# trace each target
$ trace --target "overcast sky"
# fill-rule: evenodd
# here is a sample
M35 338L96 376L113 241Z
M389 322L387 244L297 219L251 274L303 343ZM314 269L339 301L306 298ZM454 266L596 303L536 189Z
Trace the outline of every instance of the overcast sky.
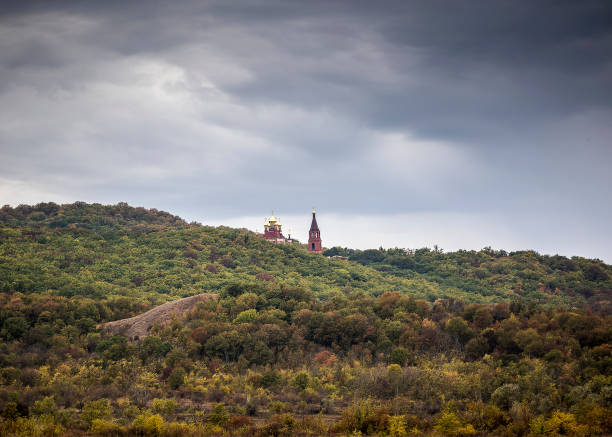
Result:
M21 1L0 4L0 203L15 205L45 201L118 203L161 209L207 224L225 224L262 230L263 219L273 208L297 238L306 239L312 205L317 208L324 246L417 248L437 244L445 250L483 248L534 249L544 253L597 257L612 263L612 4L608 1L268 1L113 1L31 2Z

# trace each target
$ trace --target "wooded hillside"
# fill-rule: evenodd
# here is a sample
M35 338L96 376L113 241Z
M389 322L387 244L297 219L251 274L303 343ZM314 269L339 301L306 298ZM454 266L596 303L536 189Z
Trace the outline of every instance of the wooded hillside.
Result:
M437 249L358 250L331 248L325 254L349 257L346 261L308 253L302 245L274 245L245 230L188 223L168 213L123 205L107 206L78 203L70 205L43 204L0 209L0 402L2 435L246 435L399 435L600 435L612 432L612 319L609 313L612 268L599 260L541 255L531 251L508 253L490 250L445 253ZM125 335L106 334L98 329L101 323L135 316L165 302L202 293L216 293L218 298L204 301L167 323L154 325L146 339L131 343Z

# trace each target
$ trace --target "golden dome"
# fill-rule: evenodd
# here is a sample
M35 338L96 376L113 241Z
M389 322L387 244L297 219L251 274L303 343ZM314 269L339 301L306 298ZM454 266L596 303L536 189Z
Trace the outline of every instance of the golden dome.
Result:
M272 210L272 215L267 219L268 223L268 225L280 225L280 219L274 216L274 212Z

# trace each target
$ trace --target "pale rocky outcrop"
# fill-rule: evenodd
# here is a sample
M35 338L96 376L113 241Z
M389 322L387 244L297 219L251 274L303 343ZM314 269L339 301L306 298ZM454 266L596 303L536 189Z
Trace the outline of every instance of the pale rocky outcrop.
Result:
M111 335L120 334L127 336L132 341L137 341L146 337L149 333L150 328L156 324L162 325L170 322L175 317L180 317L192 310L197 303L217 298L218 294L208 293L205 293L180 299L162 304L142 314L129 318L105 323L102 326L104 332Z

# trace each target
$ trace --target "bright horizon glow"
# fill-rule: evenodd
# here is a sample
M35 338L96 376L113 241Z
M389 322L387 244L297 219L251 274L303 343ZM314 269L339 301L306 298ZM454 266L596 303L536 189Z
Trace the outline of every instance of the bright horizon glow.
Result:
M562 255L570 258L576 256L601 259L608 263L612 261L606 246L580 245L580 235L562 242L548 239L544 233L536 241L529 235L522 234L519 227L498 216L490 215L436 213L400 214L391 216L375 215L355 215L323 214L317 213L317 220L320 230L324 249L336 246L358 249L395 248L416 249L426 247L432 248L436 245L446 252L461 250L478 250L488 247L498 250L514 251L533 250L544 255ZM205 220L191 219L205 225L243 228L263 233L263 217L244 216ZM291 229L291 236L302 243L307 242L311 216L280 215L283 233L287 237ZM581 247L582 251L575 252L574 247ZM546 222L537 226L549 226Z

